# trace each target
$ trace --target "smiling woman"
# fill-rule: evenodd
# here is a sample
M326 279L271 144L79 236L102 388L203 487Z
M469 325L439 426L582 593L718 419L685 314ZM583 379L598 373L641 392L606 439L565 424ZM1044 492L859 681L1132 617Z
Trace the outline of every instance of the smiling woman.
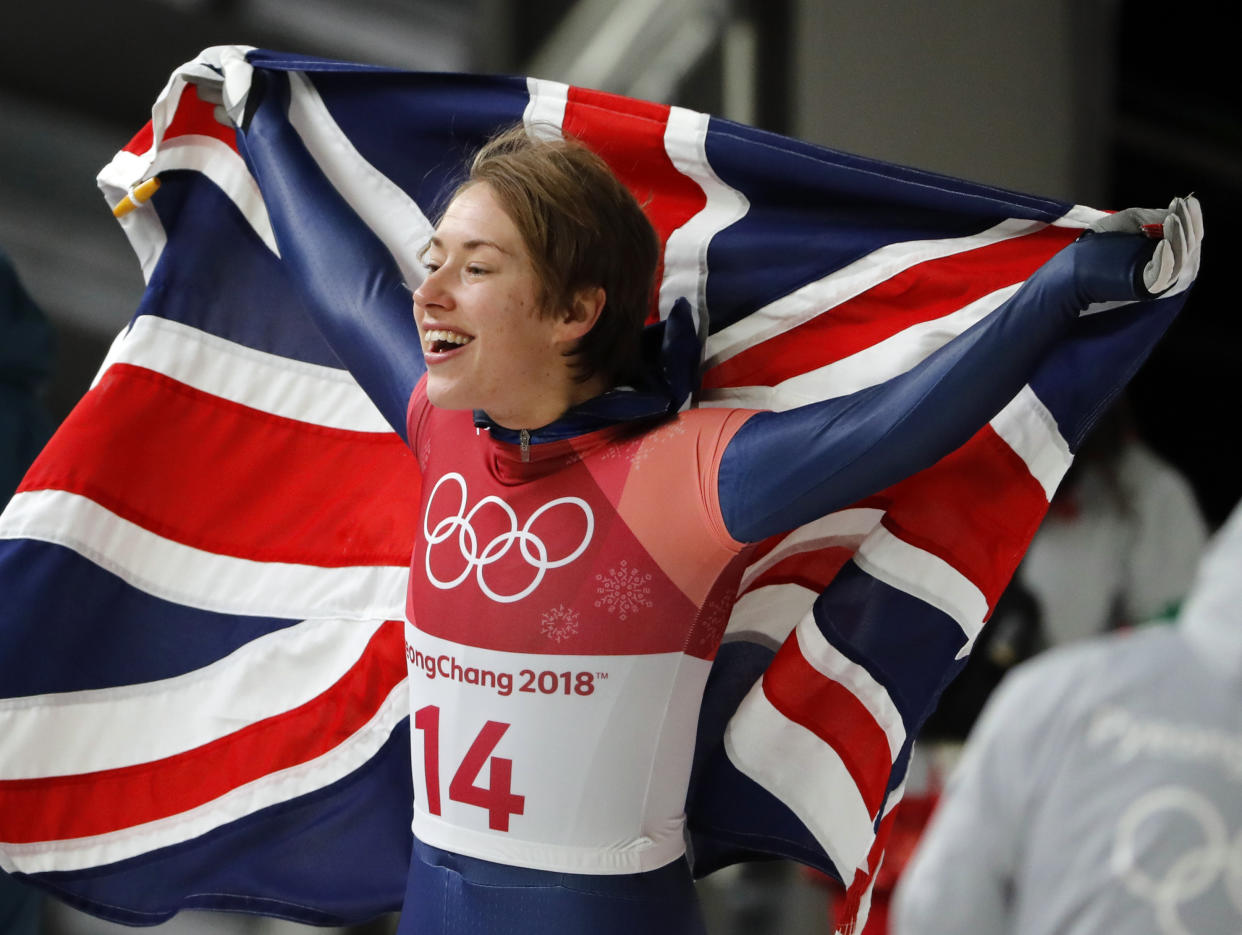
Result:
M603 289L583 289L565 305L547 295L515 224L499 204L490 185L484 182L465 187L450 203L423 257L428 275L414 293L414 316L419 327L427 368L426 396L433 405L448 409L482 409L505 428L532 429L548 424L574 405L599 394L608 387L608 374L596 374L576 381L572 366L579 341L594 327L604 306Z
M497 203L487 184L469 187L450 203L424 256L427 276L414 294L414 314L420 330L427 367L427 398L435 405L449 409L483 409L508 428L532 428L553 420L578 400L569 399L565 387L569 381L564 353L595 321L574 322L568 315L547 315L541 306L540 286L527 251L513 223Z
M468 180L454 194L422 256L428 275L413 297L428 372L427 395L433 404L447 409L484 409L497 424L514 429L533 429L548 424L571 407L600 394L617 382L632 381L639 368L638 340L649 305L658 249L656 235L633 195L617 180L600 157L575 140L532 141L521 126L495 137L473 160Z
M573 308L578 301L599 302L598 289L604 293L600 319L578 343L575 363L583 379L600 372L612 383L636 377L642 368L638 352L639 334L650 309L659 249L656 233L631 191L617 179L603 159L577 140L556 136L533 139L521 125L496 135L473 159L468 180L458 194L475 184L486 184L521 236L539 280L546 313L552 314Z
M282 260L331 346L401 432L418 459L423 481L405 605L414 835L401 935L589 933L593 935L698 935L704 931L686 852L687 814L700 705L745 569L762 556L762 540L818 520L902 481L959 448L1021 392L1032 374L1093 303L1140 299L1194 277L1202 225L1193 199L1159 213L1166 242L1159 249L1137 231L1150 217L1121 217L1118 230L1081 237L1000 297L994 310L931 353L856 392L782 411L689 406L669 374L696 370L702 349L663 339L686 322L676 317L639 337L652 297L658 244L639 204L597 156L575 141L532 139L519 127L485 144L422 253L427 275L413 295L419 344L396 342L376 322L410 323L393 256L334 189L291 127L279 79L250 100L239 142L262 191ZM798 853L864 884L876 823L889 799L893 764L906 755L905 726L880 678L830 646L836 622L807 612L745 709L731 724L730 742L750 730L745 779L767 814L796 815ZM776 759L806 774L810 798L782 799L769 767ZM969 638L955 616L941 638L946 669ZM837 753L860 737L862 768L850 771ZM830 832L806 817L828 797L834 813ZM861 688L855 696L825 675L844 670ZM829 694L854 706L824 707ZM884 547L916 549L889 536Z

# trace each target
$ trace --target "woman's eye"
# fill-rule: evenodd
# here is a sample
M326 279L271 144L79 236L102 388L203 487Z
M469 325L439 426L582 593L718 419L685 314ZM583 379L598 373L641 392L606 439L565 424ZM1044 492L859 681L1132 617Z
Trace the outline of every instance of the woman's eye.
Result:
M424 261L422 265L425 271L429 274L434 272L439 269L440 264L430 261Z
M467 266L467 272L472 275L483 275L488 271L481 267L473 265Z

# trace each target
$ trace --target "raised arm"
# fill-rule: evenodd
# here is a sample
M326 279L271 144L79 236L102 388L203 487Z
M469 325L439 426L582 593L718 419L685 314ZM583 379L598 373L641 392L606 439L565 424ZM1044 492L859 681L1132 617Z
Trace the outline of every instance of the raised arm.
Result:
M739 541L755 541L798 526L864 498L928 466L964 443L1020 390L1044 355L1075 319L1099 303L1145 298L1181 282L1196 264L1202 227L1196 201L1188 198L1163 213L1166 239L1159 244L1124 228L1092 233L1067 247L1032 275L1005 306L943 347L901 377L847 396L782 412L765 412L752 417L731 441L722 458L719 475L720 502L727 529ZM1135 216L1130 230L1148 222L1146 216Z
M250 88L252 111L238 135L239 146L260 188L284 262L298 281L313 319L330 346L394 429L404 438L406 406L414 386L425 369L416 327L413 322L411 293L389 251L326 178L288 120L288 77L278 73L265 73L265 86Z

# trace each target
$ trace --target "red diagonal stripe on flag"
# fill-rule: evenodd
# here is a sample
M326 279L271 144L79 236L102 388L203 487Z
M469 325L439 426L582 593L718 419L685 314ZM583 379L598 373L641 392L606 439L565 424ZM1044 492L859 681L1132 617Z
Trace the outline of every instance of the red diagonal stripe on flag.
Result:
M172 120L163 135L163 140L170 140L182 135L198 135L211 137L222 141L237 153L236 132L233 128L225 126L214 118L214 104L202 100L195 85L189 84L183 90ZM122 149L127 152L139 155L149 152L154 142L153 124L149 120Z
M763 675L761 683L765 696L781 714L810 731L831 747L841 759L858 789L869 814L875 817L882 805L892 765L887 736L866 707L845 687L816 670L804 657L795 630L784 643Z
M818 593L824 590L840 569L855 554L853 549L837 546L831 546L799 553L778 561L750 582L742 594L765 586L792 583L808 588Z
M990 293L1023 280L1080 233L1076 230L1048 227L1037 232L913 266L807 322L748 349L711 368L704 377L704 389L758 385L770 386L857 353L916 324L941 318Z
M283 418L202 392L149 369L116 363L78 405L26 475L20 491L55 489L80 494L154 533L206 551L254 560L336 567L360 565L406 566L416 529L420 481L415 459L396 435L344 431ZM229 483L231 477L266 479L264 484Z
M211 137L222 141L237 153L236 131L233 127L224 125L215 119L214 112L215 105L199 98L197 85L190 84L185 87L180 98L173 118L163 135L163 139L167 141L183 135L198 135Z
M396 685L405 677L402 623L391 620L377 630L359 659L340 680L318 696L295 709L244 727L230 735L181 754L124 768L68 776L0 782L0 824L9 843L33 843L102 834L164 818L198 807L244 784L322 756L353 735L371 719Z
M1029 472L1025 463L990 426L985 426L964 445L932 466L888 489L891 503L882 523L904 541L938 556L979 587L993 608L1048 508L1044 489Z
M140 155L149 151L154 142L153 127L152 121L148 120L144 126L140 129L122 149L122 151Z
M670 111L668 106L639 101L602 92L570 87L562 126L565 133L579 139L601 155L621 181L634 193L656 231L663 246L670 235L705 207L707 198L700 186L675 167L665 150L664 136ZM654 281L659 284L663 276L662 259ZM657 320L658 307L653 303L651 320Z

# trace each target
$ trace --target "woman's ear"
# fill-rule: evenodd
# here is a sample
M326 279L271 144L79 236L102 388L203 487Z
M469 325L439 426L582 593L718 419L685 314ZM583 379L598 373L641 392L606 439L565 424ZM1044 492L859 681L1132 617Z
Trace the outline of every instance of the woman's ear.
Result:
M562 323L567 330L564 336L566 340L576 340L587 334L595 326L606 303L606 292L600 285L580 289L575 292L571 303L563 313Z

